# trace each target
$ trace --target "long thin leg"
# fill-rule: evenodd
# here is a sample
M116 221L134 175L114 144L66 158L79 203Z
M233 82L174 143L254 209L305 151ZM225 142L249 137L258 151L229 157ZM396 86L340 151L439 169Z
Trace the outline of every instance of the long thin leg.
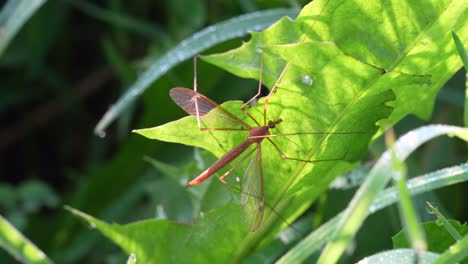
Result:
M266 114L270 98L276 91L278 86L285 74L290 64L288 61L287 63L276 81L269 94L265 97L264 104L264 113L263 111L264 119L264 124L266 124L266 119L267 121ZM242 108L244 109L247 104L248 104L259 96L261 92L261 83L262 75L260 72L260 76L259 89L256 95L245 104L244 104ZM326 4L325 8L323 8L318 17L313 23L309 31L311 32L315 26L318 20L321 16L324 11L330 0L326 2ZM263 59L261 59L260 70L261 73L262 71L262 63ZM306 34L302 40L303 43L306 39L308 34ZM250 114L247 115L250 117L254 120L250 115ZM263 34L262 36L262 44L263 42Z
M202 131L248 131L244 128L210 128L200 127L202 128L198 128Z
M220 177L218 179L224 184L242 193L242 194L249 195L257 199L260 199L261 197L257 195L250 193L246 192L242 189L224 180L229 174L237 168L248 158L256 151L258 151L258 146L255 146L257 147L250 151L240 160ZM272 207L272 211L274 211L273 209ZM259 144L261 143L256 143Z
M199 103L199 96L195 96L191 99L195 101L194 102L196 115L198 129L201 131L213 131L217 130L226 131L244 131L247 129L243 128L238 128L240 129L232 128L205 128L201 126L201 119ZM195 55L194 58L194 73L193 86L193 90L197 93L198 93L197 88L198 90L197 73L197 55Z
M275 93L277 88L287 69L289 65L289 63L287 63L285 67L281 73L279 77L272 88L270 92L265 98L264 108L263 115L264 123L262 124L266 125L267 123L267 119L266 115L269 101L269 98ZM241 107L242 111L245 113L260 126L260 125L253 116L252 117L245 108L250 103L261 95L262 78L263 66L263 51L260 55L261 60L260 61L260 70L259 85L258 89L257 94Z
M195 55L194 58L194 75L193 88L195 92L199 92L197 90L197 84L198 86L197 81L197 55Z
M266 138L275 148L283 159L289 160L293 160L298 161L309 163L324 162L334 161L338 161L343 160L343 159L346 155L342 156L344 157L333 159L323 159L311 160L307 160L296 158L286 156L276 144L270 138Z
M290 64L288 61L283 70L275 83L270 92L265 98L264 109L264 117L266 121L266 112L268 105L270 97L276 92L278 86L285 74ZM328 5L330 1L331 0L328 0L325 5L325 6L321 11L318 16L314 21L310 28L309 32L312 32L317 22L320 18L322 15L322 14ZM304 37L301 42L304 42L306 39L308 34L305 34Z
M241 110L250 118L259 126L261 126L258 122L246 109L247 106L253 101L258 98L261 94L262 81L263 63L263 51L261 51L260 56L260 66L259 70L260 72L258 89L257 94L248 101L242 105ZM264 122L263 125L267 124L266 123L266 118L264 118ZM263 41L263 34L262 36L262 43Z
M366 132L298 132L296 133L291 133L275 134L271 134L260 136L249 136L249 139L263 138L261 139L267 138L271 143L272 142L275 147L281 154L283 152L277 149L279 149L276 144L271 141L270 138L277 137L283 137L287 138L287 136L308 135L346 135L351 134L349 135L358 134L366 134ZM299 159L290 158L286 158L289 159L297 160ZM291 143L297 145L295 142L291 141Z
M256 149L255 147L254 149L249 152L236 163L227 171L220 177L219 176L219 180L223 183L228 185L233 186L233 185L225 181L224 178L226 178L229 174L243 163ZM234 187L238 189L235 185Z
M253 96L250 100L243 104L241 108L244 109L253 101L258 98L261 94L262 80L263 62L263 51L261 51L260 56L260 66L259 70L260 74L259 79L258 91L257 91L256 95Z
M345 135L352 134L350 135L357 134L366 134L366 132L361 132L357 131L359 132L303 132L291 133L275 134L271 134L259 136L251 136L248 138L264 138L281 137L286 136L305 135Z
M265 97L264 106L264 120L266 120L266 114L268 106L269 101L271 96L276 92L278 86L285 74L290 64L289 65L289 61L285 66L283 70L272 88L269 94Z
M194 91L198 93L197 90L197 85L198 87L197 80L197 57L195 54L194 59L194 74L193 87ZM196 97L194 98L195 102L195 107L196 113L197 125L200 130L202 130L200 117L198 101L198 97Z

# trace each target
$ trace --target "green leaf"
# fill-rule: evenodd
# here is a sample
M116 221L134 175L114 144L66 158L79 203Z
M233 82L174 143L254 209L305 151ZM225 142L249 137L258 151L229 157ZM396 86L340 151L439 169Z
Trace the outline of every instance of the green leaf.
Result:
M13 226L4 218L0 214L0 246L8 252L18 260L19 260L23 263L53 263L45 254L30 241L25 237Z
M284 19L261 36L253 36L253 40L238 49L224 54L206 57L206 60L242 77L259 79L259 59L252 56L256 47L265 50L263 74L265 82L270 88L287 62L283 61L283 67L278 61L277 54L293 64L315 64L318 69L323 61L324 52L317 51L305 54L294 52L290 45L297 45L297 41L303 45L332 46L349 60L356 60L375 67L385 73L380 78L374 78L377 83L393 78L386 75L414 77L413 85L388 84L396 95L396 102L392 104L394 111L390 117L381 124L390 127L405 116L412 113L422 118L428 118L432 112L434 101L438 91L443 85L462 65L457 56L457 51L452 42L451 32L456 31L462 43L468 43L468 3L464 1L414 1L396 0L389 3L382 1L369 2L364 0L348 1L343 0L335 1L315 1L304 8L294 23ZM352 65L345 64L338 68L331 68L326 64L327 74L331 74L333 78L341 78L341 86L347 86L353 83L359 85L353 77L346 78L348 73L355 70ZM295 26L286 28L281 25L290 23ZM311 79L316 82L316 76L311 75ZM407 103L416 99L418 103ZM315 45L303 42L316 42ZM304 31L307 36L303 36Z
M51 208L56 207L59 202L59 198L55 192L50 188L50 186L40 181L34 180L28 180L23 183L18 189L18 197L22 203L22 209L26 212L30 213L37 212L41 206L45 206Z
M167 220L149 220L132 223L127 225L109 224L77 210L69 207L66 209L87 221L91 226L97 228L100 232L122 248L127 252L135 254L139 263L206 263L207 260L213 263L222 263L227 262L232 251L237 246L233 242L241 240L246 231L246 229L241 218L241 212L239 206L235 204L228 204L203 216L191 225L187 224L177 223ZM214 236L218 237L216 241L212 240Z
M427 250L433 252L442 253L455 243L456 241L445 228L444 226L435 221L427 222L422 224L423 229L426 234L426 238L428 247ZM403 229L392 238L394 248L409 248L410 246L407 239L405 235L405 230ZM468 226L459 222L455 220L449 220L450 224L463 236L468 235Z
M255 44L263 39L265 54L263 68L265 83L271 87L286 64L280 56L292 62L281 81L278 91L272 96L268 106L267 116L270 121L280 118L284 121L272 130L272 134L319 132L349 132L343 135L303 135L287 137L276 137L272 139L287 156L311 160L335 159L335 162L319 162L310 164L282 159L273 146L267 142L262 144L265 187L265 200L272 208L283 201L293 201L287 207L287 211L265 215L265 222L274 224L280 214L289 221L306 209L336 176L352 168L354 162L360 160L365 153L369 141L377 129L376 123L390 115L392 109L385 104L395 99L390 85L405 86L420 82L421 78L398 73L385 74L379 69L351 58L342 52L334 45L318 42L297 43L282 47L272 46L273 43L297 42L305 34L301 32L302 19L297 24L284 18L263 33L263 37L259 34L254 34L252 41L239 49L247 53L232 57L228 51L221 60L237 65L242 64L238 69L250 69L249 61L258 68L252 75L258 75L259 54ZM218 131L198 131L195 117L187 117L158 127L135 131L149 138L201 147L211 152L219 157L248 138L246 132ZM236 260L246 254L259 243L271 226L264 224L262 229L242 240L232 242L237 245ZM240 110L241 102L227 102L221 106L248 123L254 125ZM262 113L265 102L261 101L249 111L256 119L263 123ZM221 119L214 121L217 127L227 127L231 124ZM310 5L306 8L321 12L321 5ZM208 114L203 120L214 119L215 114ZM241 175L245 165L239 168L236 175ZM303 61L295 61L305 57ZM319 60L308 59L313 57ZM311 77L312 82L306 77Z

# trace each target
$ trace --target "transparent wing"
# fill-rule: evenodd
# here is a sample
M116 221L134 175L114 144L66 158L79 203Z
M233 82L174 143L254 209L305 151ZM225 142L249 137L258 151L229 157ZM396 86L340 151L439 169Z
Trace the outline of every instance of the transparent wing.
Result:
M245 221L250 231L256 231L261 224L264 212L264 196L263 175L263 171L261 153L261 144L257 142L256 149L257 153L250 161L248 166L244 174L243 178L241 198L241 204L243 208L244 216Z
M240 126L246 130L250 129L250 126L219 105L218 104L202 94L187 88L178 87L170 90L169 94L173 101L186 112L190 115L196 117L201 118L207 114L211 111L211 114L228 122L230 127L234 128ZM197 104L198 106L198 116L197 113Z

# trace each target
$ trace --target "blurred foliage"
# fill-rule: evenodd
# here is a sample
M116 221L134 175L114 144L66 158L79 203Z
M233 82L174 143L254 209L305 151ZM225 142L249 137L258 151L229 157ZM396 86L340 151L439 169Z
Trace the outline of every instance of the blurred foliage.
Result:
M428 246L428 250L437 253L441 253L447 249L456 241L447 231L444 226L436 221L426 222L422 224L424 229L427 236ZM404 234L406 230L402 230L393 237L392 239L394 247L401 248L409 248L410 246ZM468 226L459 222L455 220L449 220L450 224L464 237L468 233ZM466 261L463 263L468 263Z
M127 109L108 130L105 139L94 136L93 129L104 113L153 61L188 37L210 25L254 11L303 6L307 1L267 1L263 0L219 1L184 0L170 1L134 1L112 0L94 1L64 0L46 2L26 21L0 57L0 119L0 213L53 260L59 263L120 263L131 258L95 230L91 230L79 219L63 209L63 205L69 205L102 220L123 224L138 220L170 218L182 222L189 222L200 209L204 211L215 208L233 199L229 188L215 180L192 192L204 192L204 196L186 192L180 181L192 178L214 161L214 156L190 147L151 140L130 133L131 129L158 126L186 115L169 99L168 90L174 86L192 87L193 63L189 60L175 67L150 86L133 106ZM463 113L465 85L465 72L461 69L440 89L431 118L425 121L409 115L395 125L395 132L399 135L425 124L440 123L463 126ZM357 235L346 259L350 262L391 247L391 236L402 229L396 208L390 207L370 217ZM408 176L417 175L467 161L466 144L454 139L440 138L429 142L407 160ZM257 82L238 78L201 61L198 66L199 86L203 88L203 93L218 103L234 99L248 100L257 90ZM467 219L466 182L415 197L416 208L423 208L426 200L435 201L446 216L464 223ZM310 230L311 217L317 226L345 208L356 188L338 188L322 194L316 206L309 209L301 219L307 219L306 229ZM253 263L259 260L271 261L291 245L278 239L254 252L248 259ZM209 49L204 54L218 53L238 46L247 38L227 41ZM381 137L370 145L369 160L377 158L386 149ZM2 263L16 263L13 257L1 250L0 259ZM221 191L225 194L224 200L213 200ZM423 212L419 214L424 222L432 218ZM185 175L181 180L166 175ZM239 206L229 204L240 213Z

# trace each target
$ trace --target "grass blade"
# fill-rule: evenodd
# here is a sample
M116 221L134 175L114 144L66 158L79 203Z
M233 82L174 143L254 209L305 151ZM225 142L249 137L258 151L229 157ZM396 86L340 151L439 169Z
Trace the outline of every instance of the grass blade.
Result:
M28 20L46 1L44 0L38 0L34 1L26 0L11 0L6 3L1 11L0 16L0 56L1 56L9 44L10 42L21 28Z
M463 164L443 169L420 176L418 176L408 181L407 187L411 195L415 195L466 181L468 181L468 163ZM343 212L334 217L317 229L276 262L281 264L286 263L301 263L321 248L326 243L331 239L331 236L336 229L338 223L343 217ZM397 202L397 191L395 187L390 187L380 193L372 203L368 211L369 215L378 211Z
M18 260L24 263L53 263L45 254L30 241L25 237L13 226L4 218L0 214L0 247L2 247L13 256Z
M462 260L466 258L468 255L468 236L465 236L462 240L458 241L443 253L434 263L435 264L452 263L457 263Z
M437 221L439 221L444 227L451 236L457 241L462 240L462 236L454 227L444 215L439 211L437 207L433 206L430 202L426 202L428 206L428 212L435 215L437 217Z
M352 237L354 236L367 216L367 212L376 196L386 185L395 174L391 165L391 150L387 150L381 157L348 206L345 210L338 227L336 234L325 248L317 263L335 263L343 253ZM468 133L468 129L451 126L439 125L432 125L423 127L410 132L401 137L395 145L395 151L398 158L403 160L407 157L418 147L427 141L437 136L445 134L461 134L460 137L464 138Z
M391 178L392 173L386 173L391 171L391 151L387 150L381 157L372 170L346 210L322 226L309 236L295 248L282 257L278 263L290 263L303 261L317 250L325 243L331 240L335 241L343 239L339 244L329 244L321 256L322 262L324 259L336 261L346 247L349 240L355 233L368 214L372 213L397 201L397 197L395 188L390 188L382 192L383 188ZM451 126L437 125L429 125L410 132L401 137L397 142L395 146L395 150L399 158L403 160L420 145L435 137L445 134L453 134L457 133L459 137L464 137L468 130L463 128ZM408 187L412 195L452 184L454 184L454 176L459 174L462 178L455 181L467 180L468 173L468 164L461 165L413 179L408 182ZM337 234L333 237L331 236L336 229ZM338 254L335 256L330 254Z

